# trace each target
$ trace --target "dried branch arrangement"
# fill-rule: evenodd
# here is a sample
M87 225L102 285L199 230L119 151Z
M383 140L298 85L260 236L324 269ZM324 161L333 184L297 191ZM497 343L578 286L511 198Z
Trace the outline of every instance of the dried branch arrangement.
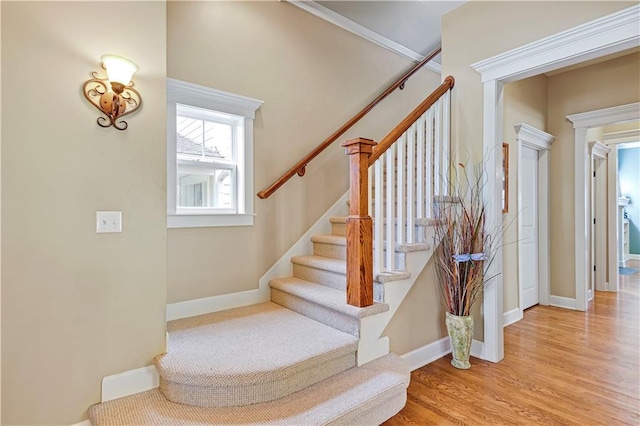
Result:
M482 196L482 192L485 182L483 176L484 168L479 164L470 174L465 164L460 163L451 167L450 176L445 179L451 195L446 197L439 197L434 201L435 233L436 242L440 243L439 249L434 255L439 283L445 305L450 314L461 316L470 315L474 304L482 293L485 284L490 278L485 274L495 255L494 244L501 226L493 232L486 227L485 207Z

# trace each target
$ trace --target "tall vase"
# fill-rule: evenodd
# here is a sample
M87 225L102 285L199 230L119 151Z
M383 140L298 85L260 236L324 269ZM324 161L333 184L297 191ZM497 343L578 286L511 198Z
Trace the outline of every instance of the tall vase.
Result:
M446 324L451 343L452 359L451 364L455 367L461 369L468 369L472 366L469 362L470 351L473 333L473 316L457 316L446 312Z

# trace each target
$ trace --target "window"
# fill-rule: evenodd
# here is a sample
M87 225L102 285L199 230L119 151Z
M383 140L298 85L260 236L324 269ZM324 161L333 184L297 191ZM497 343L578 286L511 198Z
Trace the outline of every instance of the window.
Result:
M168 79L167 169L168 213L168 227L236 226L253 224L253 194L252 175L253 118L263 102L180 81Z

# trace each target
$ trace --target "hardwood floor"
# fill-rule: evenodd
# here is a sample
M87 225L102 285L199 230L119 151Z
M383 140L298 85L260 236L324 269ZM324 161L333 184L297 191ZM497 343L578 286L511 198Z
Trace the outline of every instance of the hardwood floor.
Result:
M538 305L524 312L524 319L505 329L505 359L497 364L472 358L472 368L468 370L457 370L450 365L450 355L413 372L406 406L399 414L383 424L387 426L411 425L640 425L640 273L630 276L620 276L621 291L617 293L598 292L586 313ZM640 261L629 261L626 266L640 268Z

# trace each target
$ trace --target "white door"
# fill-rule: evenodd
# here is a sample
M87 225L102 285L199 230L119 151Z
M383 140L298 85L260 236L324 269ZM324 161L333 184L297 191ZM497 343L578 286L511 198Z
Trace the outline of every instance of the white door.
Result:
M539 303L539 292L538 273L539 269L538 258L538 151L527 147L522 146L522 162L520 166L522 171L521 194L521 234L520 254L521 258L522 278L523 310Z

